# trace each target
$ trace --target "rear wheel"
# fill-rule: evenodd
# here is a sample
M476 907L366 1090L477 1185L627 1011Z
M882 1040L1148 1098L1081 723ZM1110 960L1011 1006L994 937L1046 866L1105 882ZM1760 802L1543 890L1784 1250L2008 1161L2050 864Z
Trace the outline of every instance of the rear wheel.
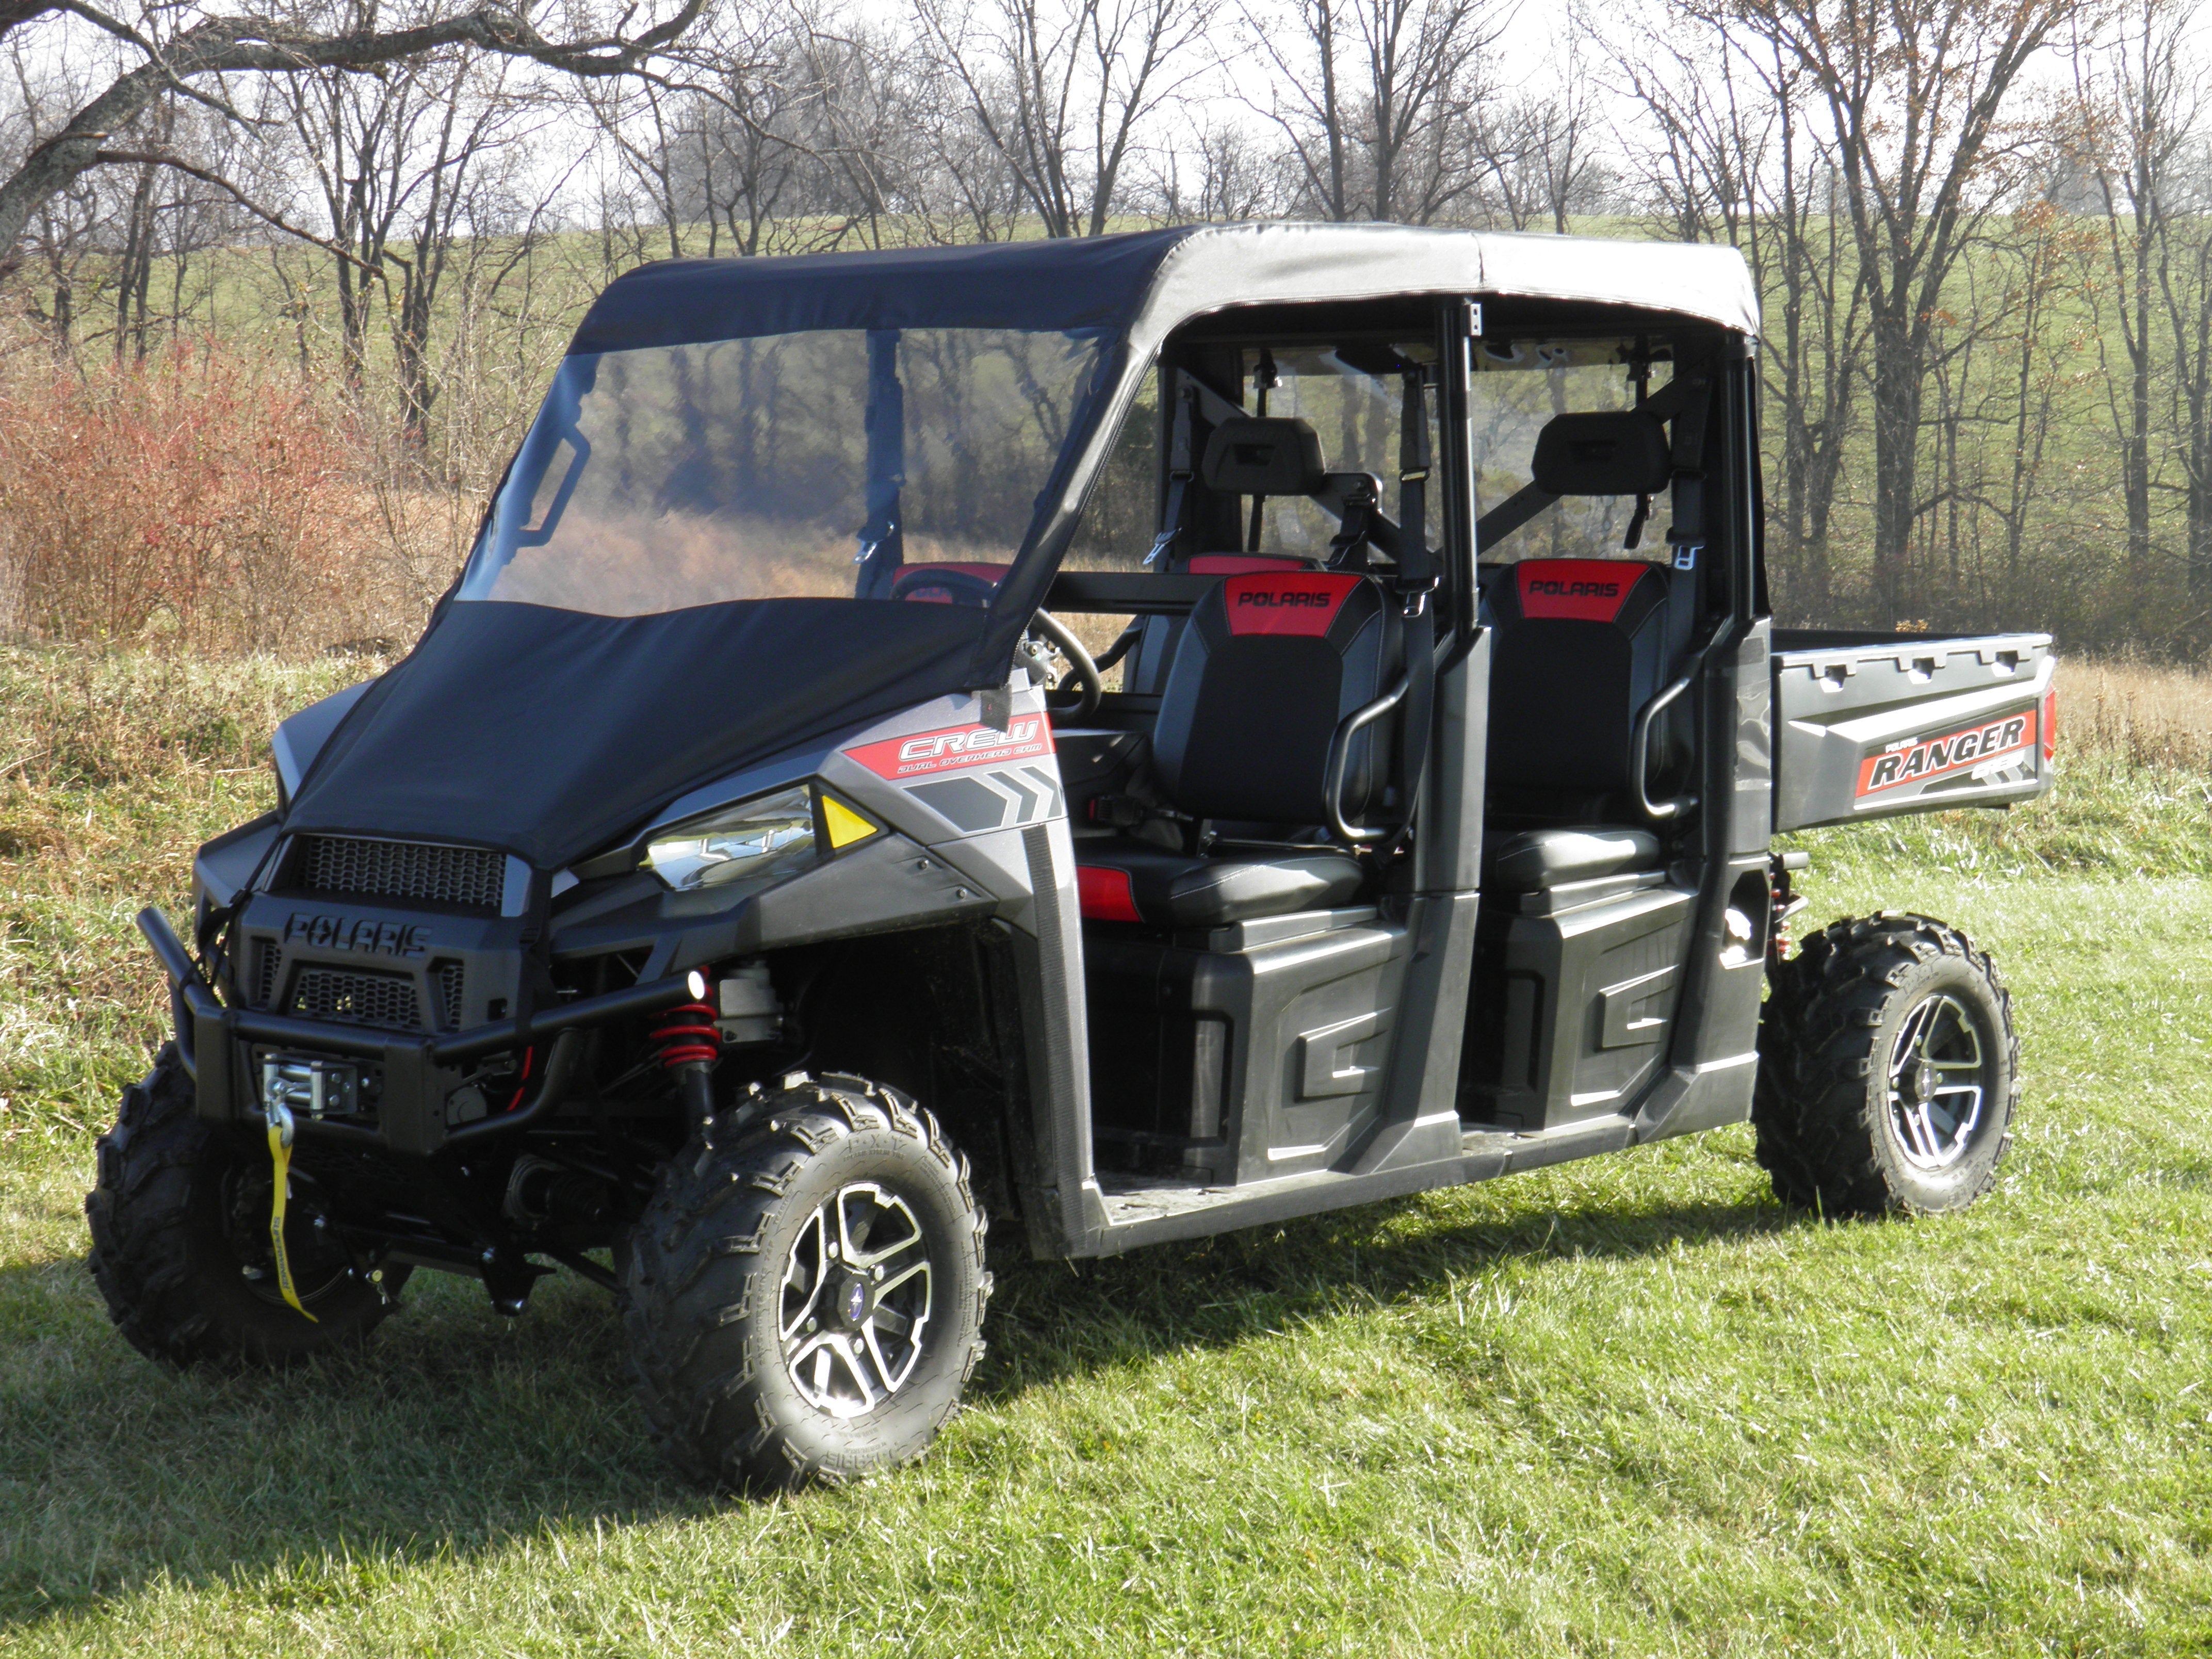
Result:
M1775 971L1760 1026L1760 1065L1753 1112L1759 1157L1783 1200L1838 1214L1928 1213L1962 1208L1990 1188L2008 1145L2019 1091L2018 1048L2008 995L1989 958L1957 930L1924 915L1890 914L1832 923Z
M361 1341L389 1310L407 1270L390 1269L373 1283L316 1222L325 1210L313 1176L293 1164L284 1237L295 1288L312 1321L284 1302L278 1287L269 1232L273 1184L271 1162L241 1133L222 1131L197 1116L193 1085L172 1046L165 1047L148 1078L124 1091L115 1127L98 1142L96 1184L85 1200L92 1241L90 1269L124 1337L145 1355L180 1366L202 1362L278 1364Z
M918 1456L950 1413L984 1348L979 1331L992 1280L983 1264L986 1220L973 1199L966 1164L927 1114L896 1090L831 1076L758 1097L710 1126L670 1166L631 1240L621 1292L635 1382L658 1441L689 1479L716 1486L784 1486L857 1476Z

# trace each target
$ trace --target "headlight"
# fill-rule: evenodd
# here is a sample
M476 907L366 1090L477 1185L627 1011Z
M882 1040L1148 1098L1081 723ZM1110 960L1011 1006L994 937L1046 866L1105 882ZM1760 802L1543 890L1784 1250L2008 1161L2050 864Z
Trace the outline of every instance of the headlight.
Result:
M809 789L798 787L757 798L677 826L647 843L646 861L661 879L678 891L709 888L766 875L787 873L813 861L816 852L815 818Z

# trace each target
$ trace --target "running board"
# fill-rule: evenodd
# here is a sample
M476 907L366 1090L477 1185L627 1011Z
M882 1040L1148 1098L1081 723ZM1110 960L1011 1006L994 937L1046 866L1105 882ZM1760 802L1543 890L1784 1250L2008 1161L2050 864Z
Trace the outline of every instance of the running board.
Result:
M1633 1121L1623 1116L1611 1117L1530 1134L1470 1130L1462 1135L1462 1154L1360 1175L1328 1170L1236 1186L1188 1186L1139 1176L1102 1176L1099 1184L1108 1224L1096 1238L1095 1254L1105 1256L1144 1245L1195 1238L1459 1184L1466 1184L1627 1147L1636 1138Z

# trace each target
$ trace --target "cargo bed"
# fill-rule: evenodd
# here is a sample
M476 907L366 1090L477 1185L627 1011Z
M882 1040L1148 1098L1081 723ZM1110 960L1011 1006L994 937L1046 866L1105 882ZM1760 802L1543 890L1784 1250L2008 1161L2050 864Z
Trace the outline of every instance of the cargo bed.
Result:
M1774 829L1778 831L1954 807L2005 805L2047 792L2055 719L2055 658L2048 634L2013 634L1961 638L1912 634L1776 630L1772 658L1777 732Z

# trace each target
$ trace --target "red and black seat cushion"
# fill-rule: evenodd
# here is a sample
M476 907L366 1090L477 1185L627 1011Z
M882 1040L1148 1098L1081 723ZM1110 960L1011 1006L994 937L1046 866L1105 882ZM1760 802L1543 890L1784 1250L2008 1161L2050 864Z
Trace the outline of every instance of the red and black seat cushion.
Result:
M1342 719L1379 695L1395 670L1395 617L1375 580L1349 573L1290 571L1233 574L1214 586L1193 610L1168 674L1152 742L1159 780L1172 804L1196 817L1301 826L1327 822L1324 776L1334 733ZM1365 811L1380 783L1381 722L1354 738L1346 771L1342 809L1352 817Z
M1170 804L1195 817L1295 830L1328 821L1325 779L1330 745L1342 718L1374 699L1397 672L1397 616L1374 580L1353 574L1279 568L1229 574L1199 602L1177 641L1152 739L1157 780ZM1286 847L1279 855L1188 856L1130 838L1085 840L1076 847L1084 915L1091 919L1185 928L1348 903L1362 888L1365 870L1349 856ZM1381 792L1390 737L1380 721L1355 738L1346 769L1342 810L1356 819Z
M1492 669L1487 773L1493 788L1632 796L1631 740L1637 715L1674 674L1686 617L1675 613L1669 569L1656 563L1607 559L1540 559L1515 564L1489 586L1487 608L1497 630Z
M1109 842L1078 843L1078 881L1082 915L1088 920L1143 924L1165 927L1212 927L1255 918L1347 904L1357 896L1364 878L1360 865L1346 856L1311 853L1268 859L1192 856L1124 838Z

